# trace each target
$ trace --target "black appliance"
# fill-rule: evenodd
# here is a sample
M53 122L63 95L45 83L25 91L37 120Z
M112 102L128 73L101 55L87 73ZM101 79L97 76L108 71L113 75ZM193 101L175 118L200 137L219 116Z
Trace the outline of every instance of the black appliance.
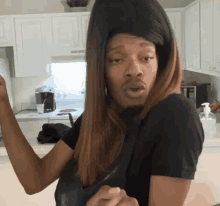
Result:
M55 97L54 93L48 92L38 92L40 93L35 93L36 100L36 104L43 104L44 100L46 99L45 103L44 104L44 113L47 113L52 112L56 110L56 106Z
M196 108L200 108L202 103L208 102L209 91L210 83L195 83L197 84L196 86L191 83L184 83L186 84L182 84L181 90L183 95L190 99L194 104Z

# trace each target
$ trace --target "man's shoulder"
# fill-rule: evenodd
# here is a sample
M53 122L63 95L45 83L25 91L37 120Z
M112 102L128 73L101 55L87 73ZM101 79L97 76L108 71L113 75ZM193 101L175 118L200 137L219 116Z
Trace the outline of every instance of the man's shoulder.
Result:
M168 97L160 102L151 110L149 112L145 118L146 122L147 123L151 122L155 124L160 121L163 120L163 121L171 118L175 116L181 118L181 117L188 118L189 115L193 115L197 116L198 115L195 107L192 101L183 95L181 94L175 94L168 96Z
M195 111L196 110L195 106L194 106L192 101L183 95L181 94L174 94L169 96L158 104L154 109L154 113L165 111L170 112L179 112L193 110Z

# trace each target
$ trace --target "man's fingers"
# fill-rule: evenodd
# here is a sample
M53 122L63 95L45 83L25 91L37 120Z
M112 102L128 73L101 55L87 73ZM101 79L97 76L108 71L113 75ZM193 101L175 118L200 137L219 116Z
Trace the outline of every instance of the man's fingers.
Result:
M120 188L115 188L115 187L113 188L109 186L105 185L107 186L102 186L99 190L88 202L88 206L98 206L98 202L101 200L108 201L112 199L120 193Z
M116 197L112 197L112 200L108 201L110 202L105 205L107 206L115 206L116 205L125 198L127 198L127 195L125 191L126 190L120 189L120 192L116 195L114 196Z
M104 205L107 206L116 206L122 199L122 197L118 196L120 197L115 197L111 200L109 200L109 202Z

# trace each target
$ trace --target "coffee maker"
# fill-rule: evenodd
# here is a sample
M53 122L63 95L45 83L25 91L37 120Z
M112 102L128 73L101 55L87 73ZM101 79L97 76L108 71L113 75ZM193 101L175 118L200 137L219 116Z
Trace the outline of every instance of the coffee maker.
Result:
M56 110L56 107L55 96L53 92L38 92L36 93L35 94L36 100L36 104L43 104L44 102L44 113L47 113L52 112Z

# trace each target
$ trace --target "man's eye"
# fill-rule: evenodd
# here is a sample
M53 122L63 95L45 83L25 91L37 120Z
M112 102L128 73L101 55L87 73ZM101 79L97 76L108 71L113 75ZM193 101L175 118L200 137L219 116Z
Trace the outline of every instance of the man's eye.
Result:
M122 59L113 59L113 61L117 62L121 60Z
M150 61L151 57L146 57L143 59L149 59Z
M122 59L110 59L111 64L113 62L117 63ZM147 61L148 61L153 58L149 57L144 57L146 58L142 58L145 59Z
M122 59L111 59L110 62L116 62Z

